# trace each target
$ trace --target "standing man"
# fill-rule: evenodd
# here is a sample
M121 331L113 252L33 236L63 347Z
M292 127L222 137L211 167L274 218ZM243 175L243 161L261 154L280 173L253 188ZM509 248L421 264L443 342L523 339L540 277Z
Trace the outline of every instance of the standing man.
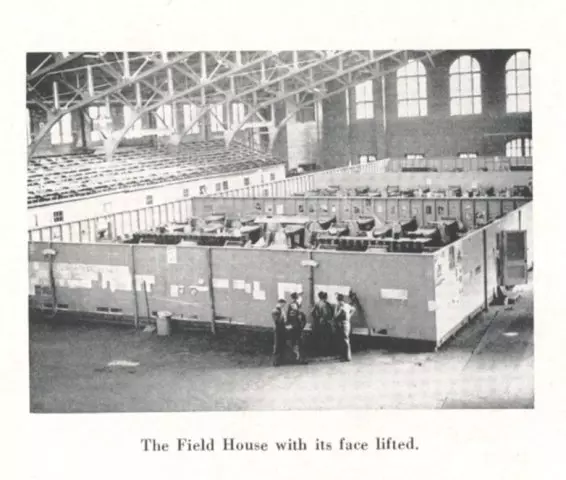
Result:
M279 299L276 306L272 311L272 317L274 324L274 337L273 360L273 365L276 367L282 363L286 344L286 324L285 309L286 299Z
M322 354L329 354L331 353L334 334L333 321L334 312L332 306L328 301L328 294L322 291L318 293L319 300L313 310L313 337L314 343L317 353Z
M337 305L334 314L334 320L338 341L340 357L342 361L351 361L351 347L350 342L351 324L350 320L355 310L352 306L345 303L343 294L337 294Z
M291 294L291 301L287 310L287 324L292 347L297 363L306 364L304 353L303 340L303 331L306 324L306 315L300 309L300 302L298 298L298 294L295 292Z

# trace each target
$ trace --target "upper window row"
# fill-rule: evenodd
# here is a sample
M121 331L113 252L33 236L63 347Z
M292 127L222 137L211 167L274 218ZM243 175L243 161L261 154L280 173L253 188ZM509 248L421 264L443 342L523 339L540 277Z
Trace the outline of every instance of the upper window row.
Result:
M473 115L482 113L481 67L478 61L470 55L463 55L458 58L450 65L449 72L450 111L452 116L459 115ZM397 71L397 105L399 117L416 117L428 115L427 104L428 99L426 70L423 63L417 60L412 60L405 66ZM525 51L515 53L506 63L506 109L508 113L531 112L531 76L530 53ZM355 86L356 118L361 119L373 118L374 113L372 81L370 80Z

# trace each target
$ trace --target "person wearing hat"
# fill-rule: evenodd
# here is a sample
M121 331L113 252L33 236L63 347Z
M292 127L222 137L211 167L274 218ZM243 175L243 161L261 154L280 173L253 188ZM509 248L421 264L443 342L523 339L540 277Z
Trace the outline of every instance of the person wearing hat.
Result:
M276 306L272 311L272 317L274 324L274 336L273 359L273 365L277 367L281 364L283 360L286 343L287 332L286 331L286 322L285 309L286 299L279 299Z
M300 310L301 303L299 299L299 295L295 292L290 295L291 299L287 311L287 327L289 331L289 337L291 341L291 346L294 353L296 361L305 365L306 361L304 356L303 333L306 323L306 315Z
M320 354L330 354L332 347L332 341L334 336L333 319L334 312L332 306L328 301L328 294L323 291L318 293L319 300L315 305L313 309L313 332L312 332L315 350Z
M336 330L340 356L342 361L351 361L351 350L350 339L351 325L350 320L355 310L351 305L345 303L343 294L338 293L336 297L337 303L333 318Z

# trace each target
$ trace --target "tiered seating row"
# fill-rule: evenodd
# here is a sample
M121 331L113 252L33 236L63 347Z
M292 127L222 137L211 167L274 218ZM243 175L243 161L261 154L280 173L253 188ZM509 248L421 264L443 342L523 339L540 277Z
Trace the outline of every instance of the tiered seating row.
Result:
M112 162L107 162L104 154L79 154L32 158L28 165L28 205L39 204L55 200L66 199L147 186L154 186L167 183L242 171L277 164L281 162L266 153L257 151L236 142L230 149L226 149L223 139L179 145L173 152L164 147L154 148L149 147L131 148L116 151Z

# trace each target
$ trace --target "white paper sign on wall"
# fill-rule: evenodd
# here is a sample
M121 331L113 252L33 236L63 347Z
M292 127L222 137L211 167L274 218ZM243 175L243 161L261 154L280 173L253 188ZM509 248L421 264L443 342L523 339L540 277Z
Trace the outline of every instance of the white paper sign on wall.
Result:
M402 300L407 300L408 298L408 291L403 289L381 289L381 296L383 299Z
M167 263L170 264L176 264L177 262L177 248L174 246L168 246L167 249Z

